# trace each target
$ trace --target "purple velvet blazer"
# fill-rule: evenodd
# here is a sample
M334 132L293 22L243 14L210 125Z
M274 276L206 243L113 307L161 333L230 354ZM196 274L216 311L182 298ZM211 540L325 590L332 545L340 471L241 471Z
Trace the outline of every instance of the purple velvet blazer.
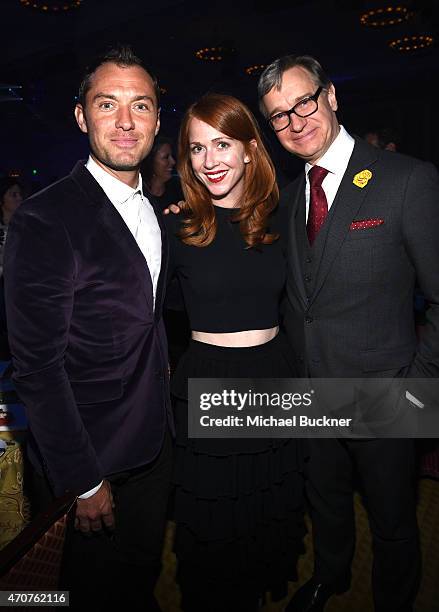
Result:
M167 349L162 313L168 255L168 247L160 210L155 210L162 233L162 264L154 311L152 283L146 262L135 240L119 214L82 162L78 162L71 174L24 202L10 224L5 252L5 283L9 334L15 372L14 381L19 395L26 407L31 434L30 453L32 462L46 473L56 495L69 491L80 493L90 489L106 475L147 464L159 453L170 412Z

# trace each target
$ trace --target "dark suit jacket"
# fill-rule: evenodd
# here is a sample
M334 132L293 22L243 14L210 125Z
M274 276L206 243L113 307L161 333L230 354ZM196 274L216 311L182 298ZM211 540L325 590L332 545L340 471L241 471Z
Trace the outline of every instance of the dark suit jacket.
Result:
M299 254L295 237L298 214L305 206L305 178L303 173L282 192L281 201L288 227L288 275L284 322L302 374L317 377L379 377L384 376L439 377L439 176L433 165L396 153L379 150L356 138L354 150L332 206L320 264L317 270L312 294L307 301L302 269L303 252ZM413 313L413 293L416 278L430 306L425 334L417 346ZM367 229L349 229L354 220L378 219L385 221L380 225ZM352 183L355 175L365 169L371 170L372 176L363 189Z
M161 447L169 411L168 388L167 344L161 315L167 264L167 242L160 211L156 212L162 232L162 264L154 311L152 283L145 259L120 215L82 162L78 162L71 174L24 202L11 222L6 248L5 272L8 327L15 371L14 380L19 395L26 406L32 437L31 460L44 468L56 495L68 490L79 493L89 490L106 475L146 464L156 456Z

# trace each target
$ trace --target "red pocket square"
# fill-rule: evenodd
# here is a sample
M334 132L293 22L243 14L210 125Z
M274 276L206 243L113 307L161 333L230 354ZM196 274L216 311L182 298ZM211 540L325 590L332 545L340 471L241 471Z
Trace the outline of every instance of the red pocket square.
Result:
M360 220L352 222L350 226L350 230L355 230L368 229L376 227L380 225L384 224L384 219L378 218L371 218L373 219L368 219Z

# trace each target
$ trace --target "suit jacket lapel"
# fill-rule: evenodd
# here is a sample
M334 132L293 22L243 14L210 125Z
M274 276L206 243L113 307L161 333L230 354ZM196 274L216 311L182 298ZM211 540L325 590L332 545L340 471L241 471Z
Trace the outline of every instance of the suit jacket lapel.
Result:
M285 191L284 198L287 199L291 208L288 220L288 258L293 280L296 285L298 294L306 307L307 304L307 297L303 278L301 262L296 236L296 230L297 218L300 207L305 208L305 177L303 172Z
M334 210L329 226L323 253L317 275L313 294L310 299L310 303L316 298L349 231L350 225L355 218L365 199L373 182L373 177L362 189L353 183L355 175L363 170L372 168L378 156L377 150L357 138L354 149L348 165L333 203Z
M157 285L155 307L155 318L158 319L161 315L165 295L166 291L167 271L169 259L169 249L167 232L163 220L163 213L161 207L156 203L152 201L149 197L148 200L151 204L153 208L160 228L161 234L162 251L161 256L161 264L160 273ZM144 192L144 197L148 197L147 196Z
M152 282L148 266L144 257L135 239L122 218L99 185L85 167L85 162L82 161L77 163L72 172L71 176L84 192L89 203L92 206L98 207L97 219L102 225L105 231L114 242L117 249L121 249L129 259L134 270L139 278L141 286L150 307L153 308L153 291ZM163 257L163 225L161 225L162 235L162 259Z

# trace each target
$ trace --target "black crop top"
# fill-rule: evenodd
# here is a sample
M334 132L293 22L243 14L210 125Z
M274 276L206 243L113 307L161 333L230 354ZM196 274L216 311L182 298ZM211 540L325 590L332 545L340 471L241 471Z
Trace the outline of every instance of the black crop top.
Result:
M217 233L212 243L205 247L190 246L183 243L176 234L181 226L181 219L178 215L168 214L165 219L169 236L170 249L169 280L175 275L179 278L190 323L192 330L214 333L221 333L272 328L279 324L279 303L286 276L286 266L280 239L271 244L249 248L241 235L238 223L230 222L234 210L215 206L217 222ZM275 213L269 224L274 229L276 225Z

